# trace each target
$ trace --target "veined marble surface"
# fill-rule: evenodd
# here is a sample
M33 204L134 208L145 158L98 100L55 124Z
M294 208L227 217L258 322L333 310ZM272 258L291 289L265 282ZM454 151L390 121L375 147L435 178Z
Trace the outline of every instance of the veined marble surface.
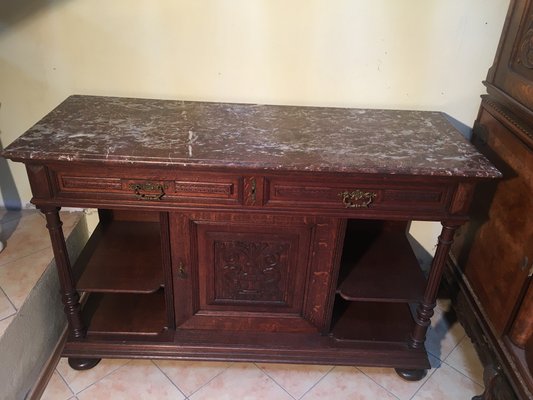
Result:
M138 163L142 164L223 167L240 167L269 170L282 170L482 177L498 177L499 173L447 120L440 112L380 110L193 102L87 96L70 97L5 149L3 157L21 160L64 161L105 161L111 163Z

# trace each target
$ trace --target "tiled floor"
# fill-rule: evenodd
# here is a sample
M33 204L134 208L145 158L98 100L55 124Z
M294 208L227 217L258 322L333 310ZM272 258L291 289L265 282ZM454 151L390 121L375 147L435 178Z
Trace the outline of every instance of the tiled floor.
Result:
M470 342L461 326L448 320L448 303L442 300L438 305L428 337L427 346L433 368L421 382L407 382L400 379L391 368L313 366L247 363L197 362L150 360L118 360L104 359L93 369L81 372L72 370L64 359L60 361L42 397L43 400L151 399L230 400L258 399L279 400L349 399L452 400L468 399L482 392L482 368ZM0 255L0 336L49 262L52 256L42 216L36 212L14 213L0 213L1 238L7 238L6 248ZM67 214L64 218L64 226L67 233L73 224Z

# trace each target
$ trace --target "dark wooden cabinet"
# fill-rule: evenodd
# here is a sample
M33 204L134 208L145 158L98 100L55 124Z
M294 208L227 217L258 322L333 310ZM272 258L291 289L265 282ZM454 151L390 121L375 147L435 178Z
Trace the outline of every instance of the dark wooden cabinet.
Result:
M533 163L533 2L526 0L517 0L511 2L496 58L485 83L489 95L484 95L474 128L472 143L503 172L503 179L497 183L480 185L472 205L472 220L462 228L452 249L449 280L455 288L456 298L455 304L462 322L476 345L485 366L485 380L486 390L482 399L533 399L533 365L531 359L533 348Z
M533 225L530 215L533 215L533 204L531 194L533 190L533 147L520 139L516 134L516 126L510 124L510 114L503 114L505 108L488 98L484 98L472 141L499 167L505 177L496 185L481 185L473 201L472 221L462 228L453 247L450 262L450 279L452 284L457 286L455 304L462 322L478 347L487 370L485 398L530 398L533 394L532 366L526 363L526 352L531 350L533 315L531 300L531 276L533 265Z
M367 110L202 103L72 96L5 150L4 156L26 164L36 206L45 214L54 250L69 327L69 337L63 351L75 368L89 368L101 357L151 357L345 364L395 367L405 379L420 379L429 365L424 343L447 255L456 229L467 220L467 210L476 183L500 176L498 171L454 130L442 114L434 112ZM75 267L69 264L57 210L63 206L99 208L100 221ZM432 266L426 279L405 235L410 222L414 219L440 221L443 227Z

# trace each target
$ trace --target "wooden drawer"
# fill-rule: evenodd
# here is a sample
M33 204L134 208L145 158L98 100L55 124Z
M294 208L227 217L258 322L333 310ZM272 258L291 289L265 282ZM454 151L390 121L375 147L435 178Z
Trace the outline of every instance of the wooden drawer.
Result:
M94 169L89 170L81 170L71 171L55 170L52 174L57 198L67 198L136 201L176 202L182 204L203 204L208 205L241 204L242 194L242 177L226 174L198 173L186 173L167 171L132 171L118 172L102 169Z
M269 207L293 207L297 204L301 207L340 209L347 209L356 213L371 209L387 211L417 210L422 211L441 212L446 210L454 189L446 185L432 185L408 182L402 183L397 180L391 183L379 182L355 181L351 184L339 182L332 182L322 185L309 181L292 181L281 178L267 179L265 205Z

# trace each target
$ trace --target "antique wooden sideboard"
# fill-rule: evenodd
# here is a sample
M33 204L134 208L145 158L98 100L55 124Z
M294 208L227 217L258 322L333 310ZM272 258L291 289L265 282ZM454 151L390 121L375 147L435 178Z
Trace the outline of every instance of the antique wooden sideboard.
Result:
M71 96L5 150L3 156L26 164L35 204L46 216L62 289L62 296L69 325L69 336L63 352L75 369L90 368L102 357L151 357L393 366L404 379L421 379L429 365L424 343L446 259L456 228L465 222L476 182L499 177L500 173L455 130L442 113L430 112L231 104L83 96ZM69 265L58 209L65 206L99 208L100 222L75 265ZM439 220L443 226L430 272L425 277L407 240L406 230L411 220Z
M485 392L480 398L486 400L533 399L533 18L533 2L529 0L511 0L495 60L484 83L488 94L484 95L474 127L472 143L503 172L503 180L481 185L473 201L471 221L462 228L452 249L447 276L455 289L455 307L462 323L476 345L485 367Z

